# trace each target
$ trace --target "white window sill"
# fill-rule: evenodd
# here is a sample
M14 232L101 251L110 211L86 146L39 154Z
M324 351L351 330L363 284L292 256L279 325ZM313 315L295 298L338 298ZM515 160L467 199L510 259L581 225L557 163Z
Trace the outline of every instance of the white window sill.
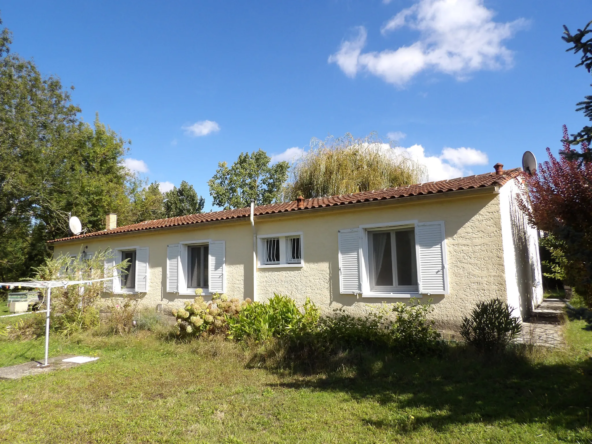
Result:
M181 296L192 296L197 297L198 295L195 292L195 290L186 290L188 291L184 291L177 293ZM199 296L212 296L214 293L204 290Z
M258 265L258 268L302 268L304 264L302 263L296 264L292 264L284 263L282 264L275 264L271 265L261 264Z
M363 298L397 298L404 299L417 298L421 298L422 296L420 293L416 292L394 293L378 292L366 292L361 294Z
M134 290L128 290L126 291L121 291L113 292L114 294L125 295L133 295L138 294L140 293Z

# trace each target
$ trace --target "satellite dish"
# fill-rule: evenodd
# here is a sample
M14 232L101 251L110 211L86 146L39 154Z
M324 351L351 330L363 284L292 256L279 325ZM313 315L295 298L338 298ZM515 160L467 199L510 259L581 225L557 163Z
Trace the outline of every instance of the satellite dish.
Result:
M523 171L527 172L528 174L532 174L536 172L537 167L537 163L536 158L532 152L530 151L526 151L523 155L522 161L522 165Z
M69 227L71 231L74 235L79 235L82 231L82 226L80 221L78 217L74 216L71 216L69 220Z

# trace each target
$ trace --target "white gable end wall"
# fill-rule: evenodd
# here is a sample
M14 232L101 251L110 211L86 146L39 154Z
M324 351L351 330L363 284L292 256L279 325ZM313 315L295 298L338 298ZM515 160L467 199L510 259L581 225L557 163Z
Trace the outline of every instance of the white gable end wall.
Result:
M504 255L504 262L508 304L515 309L514 315L523 319L527 318L531 310L540 304L543 299L542 274L537 230L529 226L526 217L517 204L517 195L521 192L517 183L513 181L500 188L500 210L502 229L502 236Z

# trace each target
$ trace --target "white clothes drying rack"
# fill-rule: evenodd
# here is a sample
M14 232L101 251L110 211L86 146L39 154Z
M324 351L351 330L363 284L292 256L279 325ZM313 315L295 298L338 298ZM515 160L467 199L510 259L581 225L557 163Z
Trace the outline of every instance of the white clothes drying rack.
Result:
M9 289L16 287L21 287L39 289L47 289L47 309L40 312L46 312L45 358L44 363L41 367L48 367L49 339L50 320L51 300L51 288L61 287L65 288L72 285L79 285L102 281L111 280L115 278L102 278L104 279L84 280L75 281L67 280L41 281L29 281L0 283L0 286L9 287Z

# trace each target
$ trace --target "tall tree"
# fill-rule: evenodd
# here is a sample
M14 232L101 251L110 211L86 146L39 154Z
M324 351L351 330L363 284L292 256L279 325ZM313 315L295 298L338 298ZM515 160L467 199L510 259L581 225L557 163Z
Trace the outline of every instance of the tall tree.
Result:
M311 149L294 165L291 182L287 186L286 197L292 201L300 195L306 198L313 198L382 189L392 187L407 185L420 182L425 173L425 169L415 161L403 155L398 155L394 148L383 143L372 134L364 139L356 139L349 133L341 138L328 138L325 142L314 138L311 143Z
M271 158L260 148L257 152L249 153L241 153L235 163L229 168L226 162L219 163L216 173L208 183L214 205L222 207L226 209L247 207L253 199L257 205L264 205L272 203L280 199L283 184L287 178L289 166L288 162L279 162L270 166Z
M166 218L202 213L205 203L205 199L197 194L192 185L188 184L186 181L182 181L179 188L175 187L164 194L164 214Z
M96 119L94 128L78 119L79 108L72 104L69 93L64 90L59 79L53 76L43 77L33 62L10 53L12 34L4 27L0 36L0 246L0 280L16 280L30 274L31 267L38 266L49 253L45 240L68 235L68 213L72 212L81 218L84 227L93 230L104 229L104 215L112 211L124 214L124 219L134 216L129 212L130 191L136 187L137 179L122 166L123 156L127 150L124 140Z
M563 40L572 45L567 51L572 51L576 54L581 52L581 58L576 67L583 66L590 73L592 69L592 28L591 30L592 20L582 29L578 29L576 34L571 34L568 28L564 25L564 33ZM584 142L590 147L592 144L592 126L586 126L577 133L572 135L571 139L568 139L572 145L579 145ZM592 153L589 151L583 152L579 152L575 150L565 150L560 153L570 159L578 159L588 162L592 161ZM592 95L587 95L582 102L577 103L576 111L583 111L586 117L592 121Z
M540 165L533 175L524 174L528 195L519 200L520 207L528 216L530 224L553 235L551 251L559 266L563 268L562 273L566 283L572 286L585 300L592 309L592 186L592 162L582 162L576 158L562 156L558 159L554 157L548 147L549 160ZM567 129L564 125L563 152L573 151L570 146ZM579 153L588 153L588 145L584 142Z

